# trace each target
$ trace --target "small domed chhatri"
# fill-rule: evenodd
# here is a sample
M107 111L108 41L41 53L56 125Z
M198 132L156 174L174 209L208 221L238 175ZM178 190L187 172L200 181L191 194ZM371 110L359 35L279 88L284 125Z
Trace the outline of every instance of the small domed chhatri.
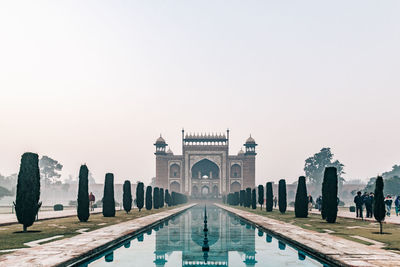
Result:
M255 140L250 134L250 137L246 140L246 144L256 144Z
M167 154L172 155L173 155L173 151L169 148L168 147Z
M154 145L156 146L156 150L155 154L158 155L164 155L168 154L166 152L166 147L168 146L165 140L161 135L160 133L160 136L156 141Z
M245 154L245 153L242 148L241 148L238 153L238 155L242 155Z
M161 136L157 139L155 144L165 144L166 142L164 138L160 135Z

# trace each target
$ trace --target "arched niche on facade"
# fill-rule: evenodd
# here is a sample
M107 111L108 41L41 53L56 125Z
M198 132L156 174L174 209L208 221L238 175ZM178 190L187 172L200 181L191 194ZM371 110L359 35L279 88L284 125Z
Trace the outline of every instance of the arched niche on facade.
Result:
M192 196L193 196L197 197L199 194L199 190L197 186L195 184L192 188Z
M173 191L176 192L180 192L180 184L177 182L175 181L171 183L170 186L170 191L173 192Z
M230 187L230 191L233 192L237 192L241 190L241 185L240 183L235 181L235 182L232 183Z
M194 179L200 179L205 176L209 179L218 179L219 177L219 168L217 164L207 159L202 159L204 160L201 160L195 164L193 166L191 170L193 180Z
M180 176L181 171L180 170L180 166L177 164L175 163L170 166L170 178L180 178L181 174Z
M230 177L233 178L241 178L242 174L241 176L242 171L241 166L238 164L233 164L231 167L230 173Z
M218 192L218 187L219 186L215 185L212 187L212 191L213 197L218 197L219 191Z

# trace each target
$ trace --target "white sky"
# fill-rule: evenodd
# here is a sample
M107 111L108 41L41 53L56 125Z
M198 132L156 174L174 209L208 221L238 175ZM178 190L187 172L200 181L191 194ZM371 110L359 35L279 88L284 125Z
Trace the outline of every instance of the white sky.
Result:
M155 174L154 142L161 132L176 154L181 154L181 128L196 132L221 132L231 128L231 153L235 155L251 132L258 143L257 183L284 178L291 182L303 173L304 160L326 146L331 147L337 159L346 165L347 179L367 178L390 169L392 165L400 163L400 48L400 1L389 1L220 1L0 1L0 173L9 174L18 171L21 153L31 151L57 159L64 165L64 175L77 174L81 163L86 163L98 182L103 182L105 172L114 172L117 183L127 179L149 181Z

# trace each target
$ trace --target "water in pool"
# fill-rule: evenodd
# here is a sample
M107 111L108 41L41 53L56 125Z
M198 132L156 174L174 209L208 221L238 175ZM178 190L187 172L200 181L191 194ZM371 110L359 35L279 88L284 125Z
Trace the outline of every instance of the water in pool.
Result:
M82 265L94 267L101 266L163 266L167 267L188 266L297 266L328 266L298 250L256 228L235 216L217 207L207 205L207 223L204 223L205 215L204 206L198 205L181 214L161 223L146 233L136 236L127 242Z

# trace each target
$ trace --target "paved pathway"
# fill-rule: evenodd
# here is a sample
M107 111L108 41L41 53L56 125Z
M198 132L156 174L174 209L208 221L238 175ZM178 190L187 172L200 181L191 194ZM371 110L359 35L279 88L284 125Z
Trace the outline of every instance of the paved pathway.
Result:
M356 213L354 212L350 212L348 208L340 208L338 214L339 217L350 218L354 219L361 220L360 218L356 218ZM385 218L385 222L387 223L400 224L400 216L396 216L394 211L393 209L390 217L386 216ZM320 214L320 211L316 210L318 209L313 209L311 212L311 213L316 214ZM375 218L373 217L371 218L364 218L364 220L366 220L376 222ZM293 207L288 207L287 210L295 211ZM364 209L363 215L365 216L365 211Z
M43 220L47 219L58 218L74 216L77 216L77 211L74 209L67 209L69 210L57 211L45 211L39 212L39 220ZM16 214L0 214L0 226L3 225L7 225L11 224L18 223L17 219ZM102 212L102 208L96 208L95 210L90 213L98 213Z
M328 234L307 230L297 226L245 211L222 205L216 204L217 206L236 214L241 217L252 222L258 226L265 229L275 235L294 244L304 250L313 253L322 258L338 264L340 266L361 266L365 267L374 266L380 266L384 267L395 266L399 266L400 260L400 254L377 248L376 246L369 246Z
M191 204L181 207L161 212L103 228L75 236L71 238L64 239L29 248L24 248L9 254L0 256L0 267L21 266L56 266L61 264L64 266L72 263L77 260L93 254L93 253L110 247L126 239L128 235L131 235L150 225L154 224L175 214L196 205L197 204Z

